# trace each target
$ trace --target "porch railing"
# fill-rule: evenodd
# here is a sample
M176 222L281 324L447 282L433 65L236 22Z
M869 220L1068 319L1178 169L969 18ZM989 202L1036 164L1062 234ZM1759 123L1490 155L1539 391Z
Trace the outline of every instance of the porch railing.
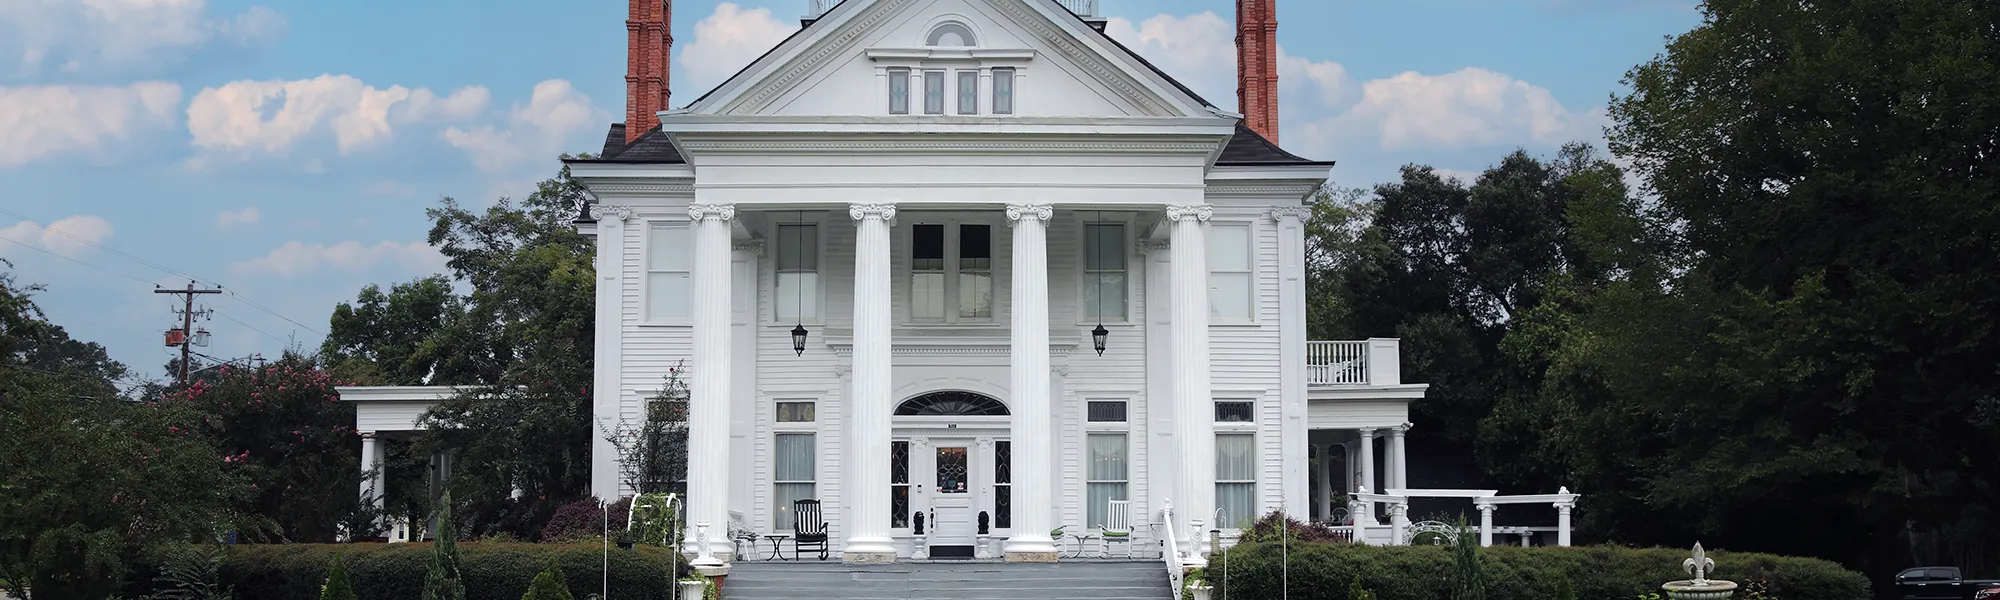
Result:
M1307 346L1307 381L1309 385L1367 385L1371 383L1369 370L1370 344L1366 341L1308 341Z
M1097 17L1098 0L1059 0L1059 3L1072 12L1081 17Z

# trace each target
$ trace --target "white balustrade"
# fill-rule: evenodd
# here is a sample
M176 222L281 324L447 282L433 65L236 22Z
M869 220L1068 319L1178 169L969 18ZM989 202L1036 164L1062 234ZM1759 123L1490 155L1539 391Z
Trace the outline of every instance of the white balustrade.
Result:
M1307 381L1309 385L1370 385L1369 368L1369 341L1309 341L1307 345Z
M1098 16L1098 0L1059 0L1059 3L1072 12L1081 17L1094 17Z

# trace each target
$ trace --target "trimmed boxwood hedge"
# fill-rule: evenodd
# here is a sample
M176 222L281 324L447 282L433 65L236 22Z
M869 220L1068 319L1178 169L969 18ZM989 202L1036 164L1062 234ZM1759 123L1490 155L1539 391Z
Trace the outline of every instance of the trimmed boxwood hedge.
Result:
M1659 593L1661 583L1689 578L1680 568L1689 551L1677 549L1638 549L1606 546L1584 547L1494 547L1479 549L1488 600L1544 600L1555 597L1561 580L1567 577L1576 597L1597 600L1632 600L1642 594ZM1451 556L1447 546L1374 546L1327 543L1294 543L1290 549L1289 587L1293 598L1346 600L1349 587L1356 578L1380 600L1434 600L1448 597ZM1708 552L1718 565L1712 577L1741 583L1762 582L1768 597L1778 600L1870 600L1870 583L1862 574L1821 559L1734 552ZM1212 555L1206 572L1215 597L1224 600L1259 600L1281 597L1281 549L1277 543L1252 543L1228 550L1226 593L1224 556Z
M226 553L221 573L222 584L234 587L235 597L262 600L316 600L335 555L339 554L359 600L404 600L418 597L433 553L432 543L395 544L298 544L233 546ZM456 544L467 600L519 600L551 559L561 566L574 598L600 594L604 547L600 544L543 544L474 542ZM674 580L670 552L661 548L642 546L631 549L610 548L610 587L612 596L623 599L667 599Z

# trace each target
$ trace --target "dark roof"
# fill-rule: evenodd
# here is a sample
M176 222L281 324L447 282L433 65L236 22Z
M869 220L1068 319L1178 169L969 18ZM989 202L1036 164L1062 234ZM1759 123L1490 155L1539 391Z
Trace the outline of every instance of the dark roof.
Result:
M613 124L608 132L603 152L595 162L650 164L684 164L685 160L657 126L629 144L625 144L625 124ZM1335 163L1314 161L1289 153L1239 121L1235 133L1218 158L1217 166L1318 165L1330 166ZM1077 16L1071 14L1103 40L1126 54L1190 97L1212 109L1216 106L1142 56ZM813 20L787 38L786 42L816 27L820 21ZM742 72L740 71L716 86L694 102L699 103ZM786 43L781 42L765 52L767 56Z

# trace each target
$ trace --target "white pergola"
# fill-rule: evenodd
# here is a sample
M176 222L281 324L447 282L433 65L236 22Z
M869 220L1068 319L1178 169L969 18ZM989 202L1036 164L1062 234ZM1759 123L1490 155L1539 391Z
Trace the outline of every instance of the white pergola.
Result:
M1565 487L1553 494L1500 496L1497 490L1448 489L1388 489L1379 494L1369 493L1365 486L1351 496L1354 539L1367 544L1369 530L1377 526L1372 514L1374 503L1386 504L1390 513L1389 545L1401 545L1409 543L1408 503L1411 498L1462 498L1471 500L1481 514L1479 529L1481 546L1491 546L1494 531L1493 514L1498 505L1519 504L1550 504L1558 510L1557 546L1571 546L1571 511L1580 495L1572 493Z
M459 393L460 389L449 386L344 386L335 388L341 401L353 403L356 409L355 429L363 440L360 469L365 475L358 492L363 499L371 501L378 510L383 509L386 490L386 476L384 472L385 449L380 445L380 438L385 435L409 434L423 430L419 418L434 405ZM432 456L433 476L449 472L451 459L449 453Z

